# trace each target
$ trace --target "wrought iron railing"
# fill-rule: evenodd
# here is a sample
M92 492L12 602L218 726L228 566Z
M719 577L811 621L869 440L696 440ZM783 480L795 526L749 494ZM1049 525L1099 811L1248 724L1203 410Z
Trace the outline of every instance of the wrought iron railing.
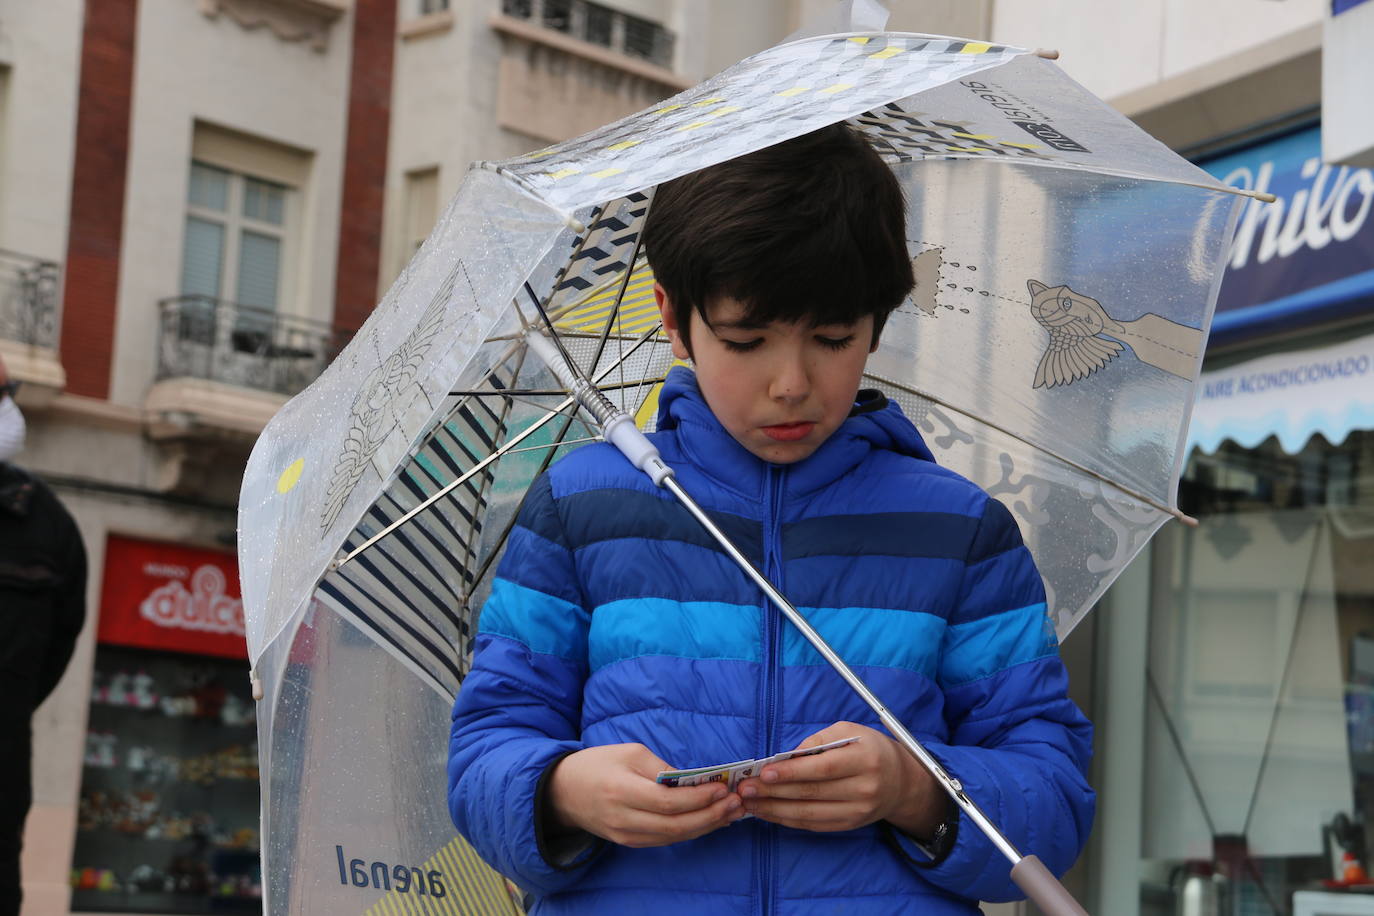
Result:
M300 392L320 375L350 336L327 324L196 295L185 295L161 300L159 353L157 379L187 377L211 380L239 386L291 395Z
M56 348L58 334L60 264L0 248L0 338L50 348Z

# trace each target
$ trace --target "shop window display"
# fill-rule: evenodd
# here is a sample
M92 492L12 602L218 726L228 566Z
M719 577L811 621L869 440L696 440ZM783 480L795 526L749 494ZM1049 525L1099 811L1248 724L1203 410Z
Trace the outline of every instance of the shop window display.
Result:
M97 648L72 871L74 912L198 913L261 913L258 823L258 775L255 711L249 692L246 662L103 645Z
M1374 881L1369 876L1374 839L1374 431L1356 430L1334 445L1318 434L1290 454L1274 436L1249 449L1226 440L1211 454L1194 451L1180 487L1180 505L1201 520L1197 529L1167 525L1154 544L1147 701L1141 914L1249 916L1311 912L1374 913Z

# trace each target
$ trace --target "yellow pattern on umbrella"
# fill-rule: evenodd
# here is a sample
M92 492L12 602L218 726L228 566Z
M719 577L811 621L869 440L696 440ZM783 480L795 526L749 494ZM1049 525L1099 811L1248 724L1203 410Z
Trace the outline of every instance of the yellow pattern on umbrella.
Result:
M505 879L482 861L470 845L460 836L456 836L426 861L421 870L426 877L437 871L442 888L438 888L433 877L421 878L409 885L406 893L394 888L364 912L364 916L409 916L413 914L453 914L457 916L518 916L523 912ZM443 890L442 896L433 893L437 889Z
M623 279L622 274L593 289L562 312L554 323L558 330L571 333L600 334L609 320L613 318L612 334L636 336L652 328L660 320L653 292L654 278L651 270L646 264L634 270L618 310L616 305Z

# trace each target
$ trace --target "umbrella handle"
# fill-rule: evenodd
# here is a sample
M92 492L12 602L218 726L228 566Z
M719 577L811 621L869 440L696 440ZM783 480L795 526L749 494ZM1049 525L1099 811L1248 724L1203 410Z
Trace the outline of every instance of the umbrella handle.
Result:
M1048 916L1089 916L1086 912L1036 856L1027 854L1011 869L1011 878L1026 895Z

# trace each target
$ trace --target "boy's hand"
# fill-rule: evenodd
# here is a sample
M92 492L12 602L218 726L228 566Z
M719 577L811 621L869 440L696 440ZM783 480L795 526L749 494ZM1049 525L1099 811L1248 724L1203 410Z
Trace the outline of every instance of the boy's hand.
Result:
M855 723L839 722L807 738L797 749L804 749L854 735L863 736L858 742L812 756L800 757L764 767L759 776L741 782L738 789L747 811L764 820L791 827L815 831L837 831L854 829L885 819L914 837L928 838L946 814L948 804L935 780L901 745L883 733Z
M658 772L672 768L641 744L623 744L587 748L567 756L557 764L548 782L548 799L560 826L581 829L618 844L635 848L667 845L703 835L744 816L740 798L718 783L684 787L666 787L655 782Z

